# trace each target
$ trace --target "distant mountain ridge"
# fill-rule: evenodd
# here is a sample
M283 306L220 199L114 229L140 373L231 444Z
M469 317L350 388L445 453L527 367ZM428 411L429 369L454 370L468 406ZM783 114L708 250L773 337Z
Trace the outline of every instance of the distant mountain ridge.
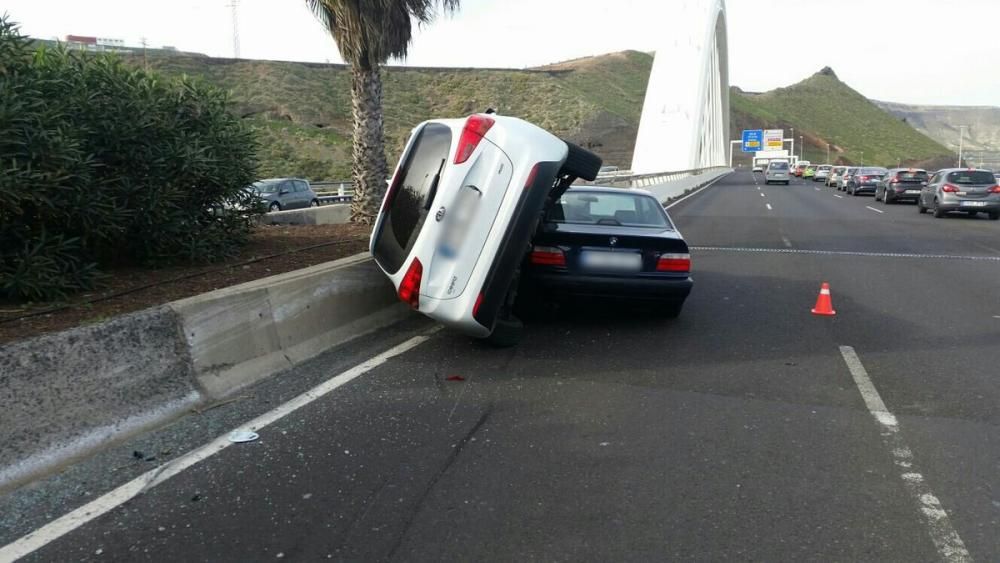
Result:
M881 108L906 121L911 126L941 143L957 153L959 146L960 135L964 136L965 155L971 163L978 164L980 155L985 164L1000 168L1000 107L988 106L957 106L911 105L880 101L873 102ZM968 126L963 133L960 132L960 125Z

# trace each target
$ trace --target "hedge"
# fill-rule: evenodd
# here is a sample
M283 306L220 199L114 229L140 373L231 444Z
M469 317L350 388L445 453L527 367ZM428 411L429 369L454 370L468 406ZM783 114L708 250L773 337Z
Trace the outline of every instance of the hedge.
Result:
M37 48L5 17L0 20L0 296L18 300L50 300L96 286L104 269L121 265L156 265L181 262L209 262L232 255L246 239L261 208L245 188L256 179L256 147L253 135L230 110L227 93L185 78L174 80L128 66L115 56Z

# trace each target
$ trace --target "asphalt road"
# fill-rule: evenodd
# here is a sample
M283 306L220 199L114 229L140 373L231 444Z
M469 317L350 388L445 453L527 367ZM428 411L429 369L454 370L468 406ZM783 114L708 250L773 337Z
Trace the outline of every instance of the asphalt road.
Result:
M258 387L247 400L184 420L1 502L5 544L158 464L124 459L133 447L173 458L258 415L302 391L404 341L413 346L260 430L260 441L230 446L99 517L42 542L26 561L265 561L272 560L555 561L684 560L715 561L1000 561L1000 222L963 218L934 219L909 205L887 205L797 180L792 186L760 186L748 173L737 173L670 209L692 247L695 289L680 319L668 320L612 311L567 310L531 323L522 345L499 351L417 320L321 357L288 377ZM831 283L836 317L810 315L821 283Z

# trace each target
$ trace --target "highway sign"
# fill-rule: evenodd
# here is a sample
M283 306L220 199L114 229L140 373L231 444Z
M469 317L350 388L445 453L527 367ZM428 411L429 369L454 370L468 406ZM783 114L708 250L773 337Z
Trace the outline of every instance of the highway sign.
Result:
M763 150L763 130L744 130L742 133L742 152L755 152Z
M764 146L763 150L781 150L783 147L784 132L780 129L776 129L772 130L766 130L763 132L764 140Z

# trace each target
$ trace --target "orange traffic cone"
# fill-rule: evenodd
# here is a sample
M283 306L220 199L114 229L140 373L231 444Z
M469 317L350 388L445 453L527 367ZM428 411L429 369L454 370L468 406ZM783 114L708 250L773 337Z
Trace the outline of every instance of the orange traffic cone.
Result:
M813 315L830 316L834 316L836 313L832 306L830 287L828 283L824 282L822 285L815 307L811 311Z

